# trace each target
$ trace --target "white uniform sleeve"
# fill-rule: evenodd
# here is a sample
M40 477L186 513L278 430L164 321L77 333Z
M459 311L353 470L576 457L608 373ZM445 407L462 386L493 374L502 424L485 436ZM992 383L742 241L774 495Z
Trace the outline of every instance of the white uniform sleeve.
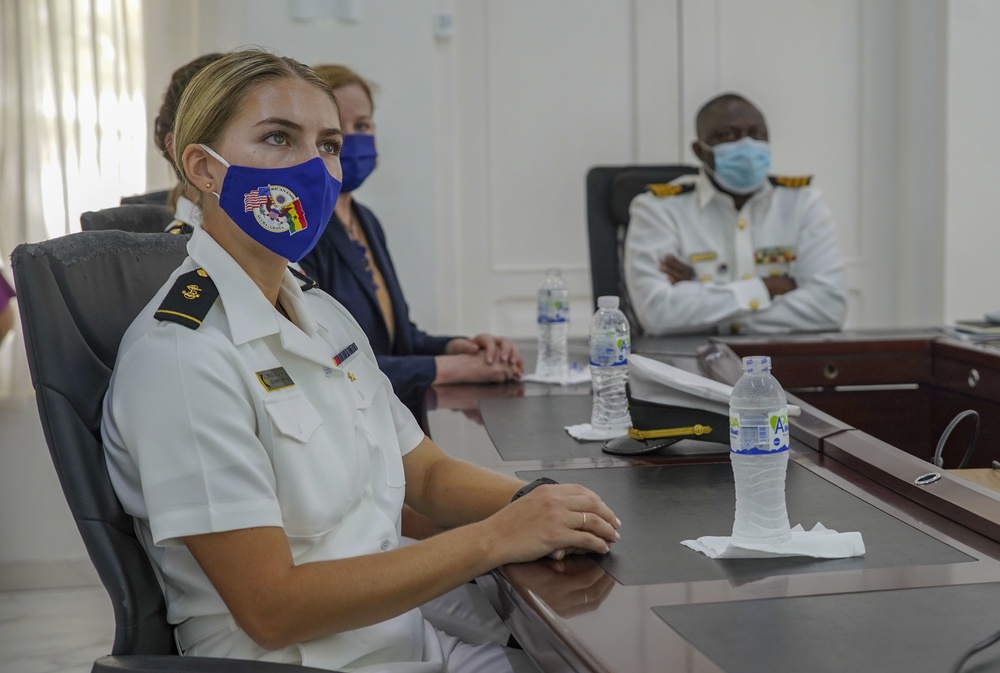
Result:
M818 190L806 187L799 202L799 210L792 216L800 223L796 257L792 275L798 287L793 291L773 298L770 306L746 317L743 322L748 331L758 333L779 333L803 331L827 331L840 329L846 317L846 272L844 260L839 248L834 224L829 210L823 203Z
M107 434L126 449L141 480L140 487L155 544L162 545L179 544L184 536L261 526L283 526L275 485L275 475L267 452L256 436L257 415L234 349L223 337L207 328L197 331L165 323L140 338L119 361L107 403L105 425L114 430Z
M700 332L714 330L715 326L726 321L740 319L755 306L759 311L768 308L771 302L764 282L757 278L723 284L705 283L695 280L672 284L659 267L660 260L670 254L683 259L678 231L679 224L671 214L661 207L659 198L649 194L641 194L634 199L630 207L630 221L626 238L624 259L626 284L636 315L646 332L657 335L686 332Z

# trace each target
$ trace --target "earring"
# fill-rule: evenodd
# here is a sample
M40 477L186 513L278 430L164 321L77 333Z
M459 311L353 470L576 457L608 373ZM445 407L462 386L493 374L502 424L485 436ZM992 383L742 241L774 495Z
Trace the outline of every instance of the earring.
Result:
M212 185L213 184L209 182L205 185L207 189L211 189Z

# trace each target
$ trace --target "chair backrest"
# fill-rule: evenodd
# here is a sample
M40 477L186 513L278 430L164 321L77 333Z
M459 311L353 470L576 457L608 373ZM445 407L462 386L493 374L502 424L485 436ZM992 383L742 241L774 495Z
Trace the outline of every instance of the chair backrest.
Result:
M117 230L138 233L162 233L174 219L174 215L165 205L143 204L135 204L109 208L98 211L89 211L81 214L81 226L83 231L94 231Z
M603 295L616 295L620 297L621 306L635 331L638 327L624 281L622 250L629 219L628 210L632 199L652 184L669 182L681 176L697 173L697 167L683 164L668 165L645 165L599 166L589 169L586 180L588 239L589 243L593 298L595 311L597 298Z
M170 194L170 190L164 190L129 196L125 196L120 199L120 204L124 205L149 204L167 206Z
M12 256L28 362L43 430L62 488L91 559L111 599L117 624L112 654L175 654L172 628L167 624L164 600L157 579L134 532L133 523L116 498L106 467L100 433L103 400L122 336L132 321L186 256L186 238L167 234L136 234L111 230L73 234L41 243L18 245Z

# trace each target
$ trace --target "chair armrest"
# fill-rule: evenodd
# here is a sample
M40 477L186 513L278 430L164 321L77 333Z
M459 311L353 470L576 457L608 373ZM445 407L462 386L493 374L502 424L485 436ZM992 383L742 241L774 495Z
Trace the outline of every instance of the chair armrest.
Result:
M91 673L331 673L330 671L301 666L294 664L284 664L260 661L171 655L120 655L100 657L93 665Z

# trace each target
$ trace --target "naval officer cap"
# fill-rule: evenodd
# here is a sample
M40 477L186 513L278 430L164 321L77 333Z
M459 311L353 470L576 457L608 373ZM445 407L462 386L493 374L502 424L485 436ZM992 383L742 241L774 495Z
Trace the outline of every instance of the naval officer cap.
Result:
M626 390L632 424L627 435L604 442L604 451L615 455L635 455L655 452L685 440L695 440L706 445L676 453L727 453L729 449L729 400L732 390L731 386L650 358L634 354L629 357L629 381ZM788 404L789 416L799 414L798 406Z

